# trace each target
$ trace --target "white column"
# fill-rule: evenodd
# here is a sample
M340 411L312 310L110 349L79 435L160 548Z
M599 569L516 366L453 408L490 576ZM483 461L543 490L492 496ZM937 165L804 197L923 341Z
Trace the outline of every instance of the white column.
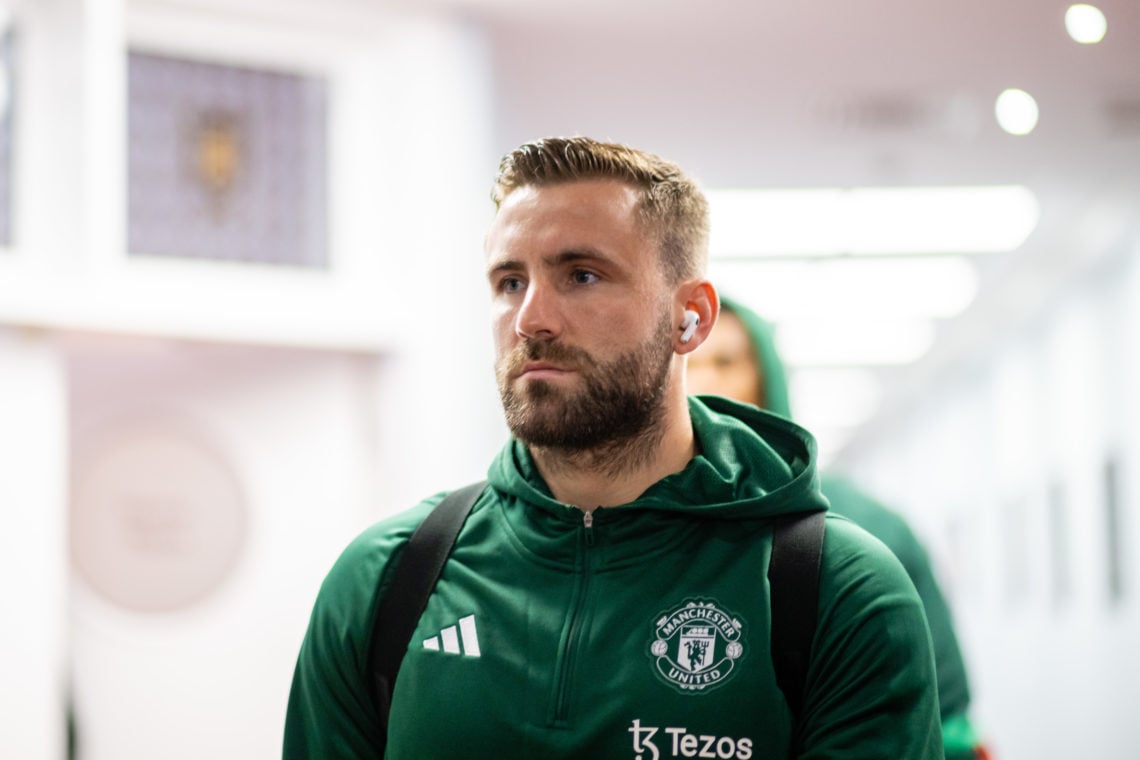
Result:
M384 434L382 501L387 511L398 511L435 492L483 477L491 458L506 438L494 385L488 292L484 271L482 241L494 211L489 196L498 153L490 147L490 81L486 45L476 30L454 20L409 20L391 31L376 94L388 117L369 138L387 146L373 202L384 229L383 247L377 254L384 267L376 278L377 303L399 327L400 349L382 369L380 380L380 427Z
M65 737L64 706L64 660L67 618L67 572L65 486L67 474L66 393L63 363L50 346L32 336L0 331L0 598L4 610L0 638L0 757L50 760L64 757Z
M126 252L126 142L127 54L125 32L125 0L83 0L83 56L82 60L84 111L84 206L86 234L84 254L87 265L96 271L120 265Z
M14 247L37 265L52 270L91 272L122 260L125 236L125 55L123 26L124 0L55 0L24 4L15 20L19 35L14 133L17 137L13 191Z

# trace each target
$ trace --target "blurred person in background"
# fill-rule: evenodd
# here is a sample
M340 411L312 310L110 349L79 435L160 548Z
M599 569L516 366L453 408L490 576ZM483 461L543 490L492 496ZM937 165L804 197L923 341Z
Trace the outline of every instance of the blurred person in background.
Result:
M498 383L511 438L493 462L407 645L394 648L401 664L390 696L373 688L374 634L412 533L445 497L438 495L361 533L336 562L320 590L296 668L286 716L285 758L671 758L941 758L942 754L933 654L920 600L897 558L853 522L829 517L816 481L814 439L795 423L731 400L687 397L685 358L705 341L718 316L718 296L705 276L709 212L702 192L675 165L649 153L584 138L553 138L524 145L503 158L493 195L497 210L485 243ZM774 592L765 581L775 534L787 523L819 525L810 625L801 682L779 681L780 646L769 639L771 629L788 622L773 612ZM437 308L423 282L425 308Z
M829 501L831 510L856 522L885 544L899 558L921 597L930 627L935 654L944 746L947 760L972 760L988 756L967 716L970 699L967 673L954 630L950 609L940 589L926 551L901 515L891 510L837 474L822 473L821 489ZM725 297L719 320L700 350L689 357L687 372L689 391L695 394L715 394L751 404L791 419L791 412L785 369L776 348L772 326L753 311Z

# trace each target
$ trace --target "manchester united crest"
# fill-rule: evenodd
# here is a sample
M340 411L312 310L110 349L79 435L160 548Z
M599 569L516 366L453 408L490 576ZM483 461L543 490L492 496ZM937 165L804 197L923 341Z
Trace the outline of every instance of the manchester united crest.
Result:
M744 654L743 625L737 617L712 600L691 599L661 616L655 623L655 638L650 647L650 653L659 676L669 684L686 693L700 692L718 686L730 677L737 660Z

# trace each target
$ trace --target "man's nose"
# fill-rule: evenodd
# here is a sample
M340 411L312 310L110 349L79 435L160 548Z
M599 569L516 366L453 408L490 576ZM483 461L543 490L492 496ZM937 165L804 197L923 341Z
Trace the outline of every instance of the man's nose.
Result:
M530 283L516 317L515 330L519 336L530 339L551 339L560 335L562 328L561 306L555 293L549 288L537 283Z

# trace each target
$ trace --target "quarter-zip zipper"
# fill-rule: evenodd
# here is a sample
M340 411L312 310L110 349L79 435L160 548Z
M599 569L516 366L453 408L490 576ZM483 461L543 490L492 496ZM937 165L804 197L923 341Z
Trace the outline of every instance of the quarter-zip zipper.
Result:
M580 644L585 602L589 588L592 560L591 548L594 543L593 511L583 511L583 525L579 559L576 574L576 585L569 612L570 618L563 650L560 654L559 661L561 665L558 672L555 693L555 699L550 717L551 725L564 728L568 720L571 685L575 662Z
M592 546L594 538L593 529L594 518L593 515L593 510L583 512L583 522L586 544L588 546Z

